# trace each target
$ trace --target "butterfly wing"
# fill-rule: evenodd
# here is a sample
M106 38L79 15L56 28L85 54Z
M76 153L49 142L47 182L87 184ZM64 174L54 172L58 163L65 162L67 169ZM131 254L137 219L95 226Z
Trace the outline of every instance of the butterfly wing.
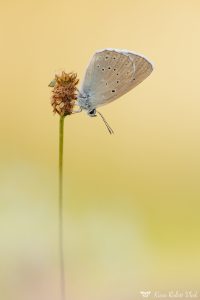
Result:
M83 83L80 90L80 94L87 96L89 104L89 108L92 109L103 105L111 102L123 95L132 89L150 75L153 69L152 65L147 59L142 56L126 50L107 49L96 52L92 58L86 71Z

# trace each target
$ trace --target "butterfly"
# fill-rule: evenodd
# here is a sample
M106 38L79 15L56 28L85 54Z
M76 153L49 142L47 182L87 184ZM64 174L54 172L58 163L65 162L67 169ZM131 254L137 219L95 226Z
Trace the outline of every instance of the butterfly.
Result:
M95 53L89 63L77 97L77 102L80 109L79 111L86 110L90 117L95 117L97 112L100 115L111 135L113 131L101 113L95 109L101 106L109 103L117 99L135 87L151 74L153 67L151 62L143 56L127 50L111 49L103 49Z

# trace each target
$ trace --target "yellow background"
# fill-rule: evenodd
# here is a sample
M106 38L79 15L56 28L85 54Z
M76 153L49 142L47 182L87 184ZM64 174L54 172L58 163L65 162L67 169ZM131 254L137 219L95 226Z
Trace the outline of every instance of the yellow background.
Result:
M10 1L1 0L1 14L0 97L1 101L0 116L1 140L0 171L0 300L59 300L57 239L58 233L57 173L58 141L58 116L53 116L50 104L51 89L47 86L58 70L75 71L81 79L91 56L98 48L125 48L143 54L155 63L155 70L143 83L117 101L100 109L115 131L115 136L109 136L100 118L89 118L84 112L65 119L64 179L65 249L66 264L67 300L122 300L142 299L140 291L154 291L198 291L200 272L200 239L199 234L200 188L199 184L200 150L200 72L200 2L196 0L124 0L80 1L26 0Z

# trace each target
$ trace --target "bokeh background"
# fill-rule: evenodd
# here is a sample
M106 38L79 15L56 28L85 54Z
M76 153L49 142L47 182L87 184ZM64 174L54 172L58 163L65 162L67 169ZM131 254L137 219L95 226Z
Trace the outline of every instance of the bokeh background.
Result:
M59 296L57 168L58 152L58 116L53 116L50 104L51 89L47 86L58 70L75 71L81 79L89 60L95 50L108 47L125 48L143 54L155 63L155 70L143 83L117 101L100 109L115 131L115 136L109 136L100 118L90 118L84 113L71 116L65 119L64 181L65 253L67 300L122 300L142 299L140 291L152 291L151 299L156 291L163 293L170 291L197 291L200 299L200 238L199 234L200 220L199 214L200 208L200 140L200 83L200 58L200 2L196 0L142 0L106 1L29 0L7 1L1 0L1 21L0 90L1 98L0 121L1 135L0 162L0 300L58 300Z

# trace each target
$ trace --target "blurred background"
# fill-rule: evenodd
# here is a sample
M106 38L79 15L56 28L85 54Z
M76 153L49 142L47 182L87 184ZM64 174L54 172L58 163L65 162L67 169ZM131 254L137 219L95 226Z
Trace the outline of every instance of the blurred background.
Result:
M200 2L184 0L135 0L113 1L22 0L14 1L1 1L1 23L0 90L1 98L0 121L1 138L0 157L0 299L5 300L59 300L57 167L58 163L58 132L59 116L53 115L50 103L51 89L47 86L57 71L75 71L81 79L90 58L96 50L109 47L127 49L146 55L155 65L155 70L144 82L118 100L100 109L114 130L116 135L110 136L100 118L90 118L84 113L67 117L65 121L64 180L65 254L67 300L122 300L142 299L140 291L152 291L150 298L154 297L154 291L197 291L199 299L200 255L199 217L200 205L200 140L200 123L199 119L200 101L199 79L200 61Z

